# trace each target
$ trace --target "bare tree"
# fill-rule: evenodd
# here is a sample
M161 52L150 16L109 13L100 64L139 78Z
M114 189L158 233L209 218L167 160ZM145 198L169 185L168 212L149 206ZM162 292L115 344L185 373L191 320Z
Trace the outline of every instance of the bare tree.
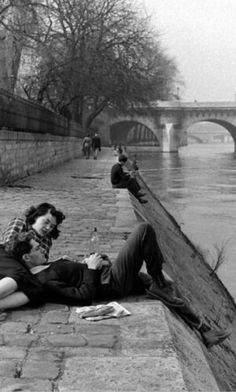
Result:
M18 31L18 36L24 36L24 45L30 47L34 54L34 67L30 67L32 72L21 77L20 81L26 94L30 98L38 101L58 112L76 120L85 127L90 127L93 121L108 105L123 110L158 99L168 99L171 94L177 71L174 61L168 57L161 47L160 40L150 29L148 17L142 15L139 10L134 9L134 3L130 0L24 0L28 7L27 21L23 30L20 20L14 24L14 31Z

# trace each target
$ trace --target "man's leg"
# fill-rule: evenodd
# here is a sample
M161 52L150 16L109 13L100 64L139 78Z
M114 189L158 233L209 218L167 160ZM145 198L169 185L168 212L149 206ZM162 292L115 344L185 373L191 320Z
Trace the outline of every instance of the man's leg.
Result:
M130 294L137 279L140 268L141 269L146 253L150 253L150 260L155 258L154 267L149 265L153 263L148 263L147 268L150 275L159 273L162 268L162 264L164 261L161 253L159 247L155 247L155 241L149 224L144 223L140 225L131 233L126 242L120 251L115 262L112 266L112 274L116 287L122 296ZM149 231L151 231L151 236L147 235Z
M131 177L128 181L127 185L128 191L129 189L132 194L137 195L141 188L140 187L136 179Z
M173 306L182 306L182 301L175 297L170 293L164 293L165 281L162 272L162 265L164 262L164 258L157 242L155 232L151 225L147 223L143 223L137 227L129 237L123 247L120 251L115 262L112 266L111 274L112 273L114 289L119 292L122 297L131 293L138 279L138 274L142 266L144 260L145 260L148 273L159 288L159 299L163 301L165 300Z
M144 193L140 193L141 188L138 183L136 179L134 178L130 178L127 183L127 189L142 203L147 203L147 201L143 199L141 199L142 196L146 196L145 195Z
M189 305L185 303L184 306L178 308L174 308L174 310L191 328L195 328L200 334L204 343L205 344L207 348L211 348L213 345L217 345L224 341L224 340L230 336L231 332L227 330L223 329L216 330L211 328L208 324L201 319L200 316L195 313Z
M230 336L231 332L223 329L216 330L211 328L209 324L204 321L196 312L189 303L189 302L186 298L182 298L184 303L184 305L180 307L175 307L171 309L170 305L170 309L180 316L191 328L195 329L199 332L206 347L209 348L222 342L228 337ZM182 297L181 296L178 290L176 290L178 297Z

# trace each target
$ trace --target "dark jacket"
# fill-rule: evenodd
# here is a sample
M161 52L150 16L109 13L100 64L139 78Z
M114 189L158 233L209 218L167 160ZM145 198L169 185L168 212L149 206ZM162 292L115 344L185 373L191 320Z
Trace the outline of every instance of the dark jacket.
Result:
M86 264L62 259L52 263L47 269L41 271L35 275L39 280L45 289L47 301L58 303L61 303L73 306L81 306L90 305L94 298L99 299L106 299L116 297L118 295L116 291L112 289L111 264L105 266L100 270L89 270Z
M99 278L99 271L88 269L87 265L85 264L75 262L62 259L55 262L51 263L50 267L37 273L36 276L43 285L45 289L48 302L49 301L59 303L64 303L70 305L75 305L82 306L91 304L96 292Z
M98 135L94 135L96 136L93 136L92 141L92 146L93 150L97 149L101 150L101 141L99 136Z
M130 175L129 174L124 172L122 166L118 163L117 163L113 165L111 169L111 181L112 185L119 185L121 184L125 186L125 183L130 179Z

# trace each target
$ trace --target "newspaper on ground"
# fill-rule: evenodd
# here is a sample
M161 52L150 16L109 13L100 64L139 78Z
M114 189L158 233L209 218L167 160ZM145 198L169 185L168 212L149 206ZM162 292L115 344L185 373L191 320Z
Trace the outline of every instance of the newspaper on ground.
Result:
M77 307L76 309L76 313L80 316L78 317L83 318L89 321L98 321L104 319L113 318L117 318L127 316L131 314L128 310L118 303L116 302L111 302L105 305L104 304L93 306Z

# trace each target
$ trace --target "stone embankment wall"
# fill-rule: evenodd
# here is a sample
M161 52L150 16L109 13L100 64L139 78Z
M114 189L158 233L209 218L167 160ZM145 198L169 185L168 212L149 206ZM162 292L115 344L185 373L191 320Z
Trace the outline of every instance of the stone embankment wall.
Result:
M17 179L43 170L81 155L81 139L73 136L64 136L25 132L0 129L0 185L6 184Z
M164 268L174 281L181 295L188 300L194 312L198 314L205 322L209 323L212 329L228 329L231 333L230 337L220 344L208 350L202 343L202 348L207 363L218 385L219 391L236 391L236 305L232 297L223 284L193 244L183 232L174 218L166 209L144 181L143 177L138 177L148 203L143 206L132 196L132 202L137 217L142 220L146 220L153 225L166 262ZM195 386L199 382L203 385L207 385L209 377L202 371L207 369L205 362L198 356L199 350L195 342L193 330L191 335L187 335L186 325L182 330L183 324L177 324L177 318L169 311L168 319L179 360L182 366L184 377L191 386L188 391L203 390ZM214 388L206 387L206 391L216 392Z
M85 136L85 131L79 124L69 120L63 116L59 115L37 103L22 98L10 93L6 90L0 88L0 185L6 184L12 181L53 166L63 162L67 160L75 158L81 154L81 139Z

